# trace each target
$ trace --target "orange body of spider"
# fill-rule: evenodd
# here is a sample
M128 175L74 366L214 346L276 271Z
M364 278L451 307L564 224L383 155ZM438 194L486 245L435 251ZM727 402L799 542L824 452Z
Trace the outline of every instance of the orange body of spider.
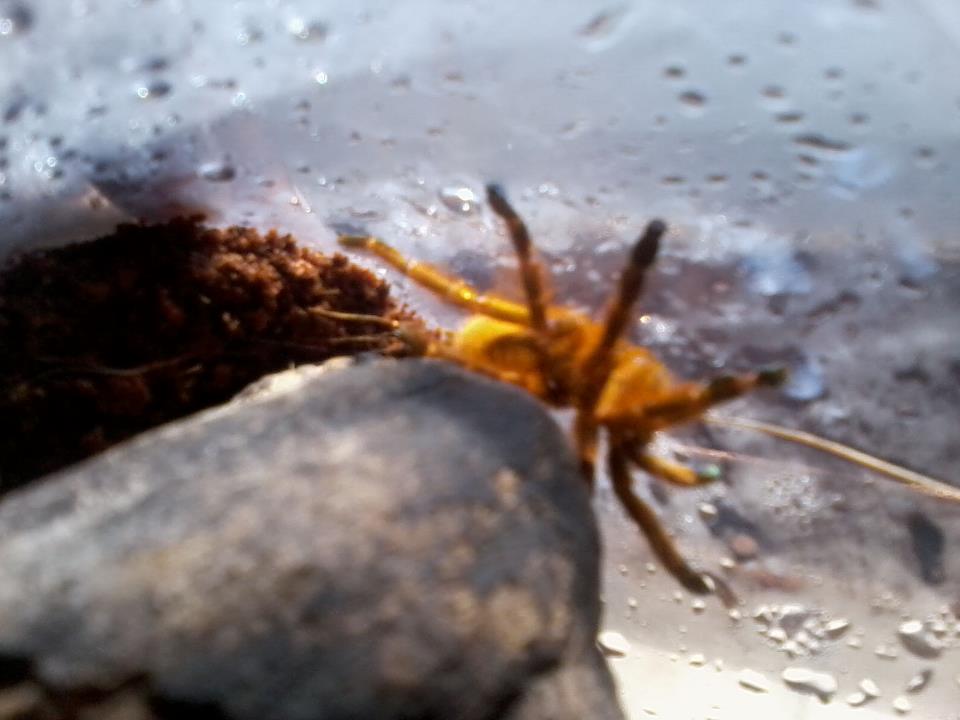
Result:
M606 431L609 447L607 464L614 490L625 510L644 532L664 566L689 590L699 593L718 591L726 602L733 596L715 576L694 569L686 562L651 508L633 492L630 464L671 483L684 486L700 485L717 479L648 452L649 442L658 430L699 418L709 407L762 386L780 383L784 373L774 371L720 377L706 383L678 381L650 351L624 339L632 318L632 308L642 291L645 273L653 263L666 228L662 221L652 220L634 245L603 322L560 306L548 305L541 270L531 255L531 244L526 227L497 187L489 186L488 203L506 223L518 257L527 303L485 294L429 264L411 260L376 238L365 236L340 236L340 244L369 251L444 299L473 313L460 330L432 335L407 331L411 345L421 354L455 362L477 372L520 387L552 406L575 409L574 440L585 479L592 487L599 432Z

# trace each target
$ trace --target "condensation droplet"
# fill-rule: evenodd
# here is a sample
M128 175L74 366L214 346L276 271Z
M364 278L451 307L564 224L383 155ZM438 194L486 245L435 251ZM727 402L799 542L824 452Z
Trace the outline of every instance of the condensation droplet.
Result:
M932 633L927 630L922 622L918 620L910 620L901 624L898 629L898 636L903 646L912 653L918 656L926 658L936 658L942 653L943 645Z
M318 20L307 20L298 16L289 20L287 24L287 31L296 39L302 41L309 41L316 42L324 40L327 36L329 30L326 24Z
M918 693L927 687L933 675L933 669L927 668L914 676L907 682L905 690L909 693Z
M771 685L766 676L759 672L745 667L738 675L738 683L745 688L757 692L769 692Z
M899 656L897 649L891 645L885 644L880 644L875 647L874 654L877 657L882 659L893 660Z
M236 170L233 165L226 161L211 161L200 165L197 170L197 174L203 179L214 182L226 182L234 179L236 175Z
M895 711L900 714L906 714L912 711L912 704L909 699L904 696L898 696L892 701L892 706Z
M838 688L838 683L835 677L831 674L798 667L789 667L782 672L781 677L787 685L797 690L814 694L823 702L828 702L836 692Z
M832 639L837 639L843 636L851 627L849 620L842 618L839 618L828 621L825 626L824 630L827 636Z
M611 657L624 657L629 654L631 648L630 644L622 634L612 631L603 631L598 636L597 641L599 646L606 656Z
M689 108L700 110L707 104L707 98L702 92L695 90L688 90L681 93L678 97L679 101Z
M803 112L797 111L784 111L786 112L781 112L774 115L774 120L780 124L796 124L801 122L805 116Z
M805 358L804 362L791 368L787 381L783 386L782 391L788 397L799 402L809 402L823 397L826 391L825 381L822 368L819 362L812 358Z
M683 66L675 65L664 67L663 74L665 78L672 79L680 79L686 76L686 70Z
M441 189L438 194L441 201L447 208L458 213L466 215L475 211L477 206L477 198L474 192L469 188L462 186L449 186Z
M861 691L870 698L876 698L880 697L881 693L879 686L871 679L865 678L860 681L858 686Z
M156 80L146 84L138 86L135 91L137 96L142 99L157 99L169 95L172 91L172 85L168 82L164 80Z
M740 53L734 53L727 56L727 61L728 65L735 67L739 67L744 65L747 61L747 55Z
M827 137L818 133L808 133L795 136L792 141L797 145L821 152L836 153L848 152L852 149L852 145L847 142Z
M33 14L28 5L20 2L6 2L0 6L0 37L7 36L11 36L28 32L33 24Z
M918 166L926 168L933 167L936 163L936 153L934 149L928 146L923 146L916 149L914 156Z
M864 705L869 699L863 692L857 691L846 696L845 701L848 704L853 707L858 707Z

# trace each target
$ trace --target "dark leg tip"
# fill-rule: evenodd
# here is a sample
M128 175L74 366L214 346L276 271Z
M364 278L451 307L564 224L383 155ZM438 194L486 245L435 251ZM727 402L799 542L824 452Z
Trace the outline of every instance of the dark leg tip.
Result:
M643 233L635 244L632 252L631 261L635 266L646 267L652 264L655 259L659 249L660 240L665 233L667 228L664 222L658 219L650 222L646 227Z
M773 368L758 372L757 377L757 381L758 385L762 385L774 387L782 385L788 379L788 371L784 368Z

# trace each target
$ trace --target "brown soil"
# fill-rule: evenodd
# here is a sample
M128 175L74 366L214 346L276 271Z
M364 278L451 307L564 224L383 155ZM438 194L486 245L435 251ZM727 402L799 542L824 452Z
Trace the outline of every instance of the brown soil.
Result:
M332 356L389 349L391 338L387 324L339 319L321 315L324 310L397 318L404 314L389 298L387 285L339 255L326 256L297 246L292 237L271 232L264 236L249 228L206 229L195 220L178 220L158 226L122 225L109 237L19 257L0 274L0 492L93 454L146 429L225 401L256 378L297 363L322 361Z

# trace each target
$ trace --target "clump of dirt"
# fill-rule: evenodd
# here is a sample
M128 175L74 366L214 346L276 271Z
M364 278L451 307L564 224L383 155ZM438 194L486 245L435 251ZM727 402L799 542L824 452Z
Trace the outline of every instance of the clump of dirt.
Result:
M368 351L398 352L388 321L410 317L389 298L388 285L340 255L326 256L298 246L291 236L236 227L223 230L204 228L197 219L179 219L163 225L121 225L114 234L97 240L25 255L12 261L0 275L0 493L93 454L146 429L224 401L261 376L297 364ZM343 317L343 313L375 316L381 320Z

